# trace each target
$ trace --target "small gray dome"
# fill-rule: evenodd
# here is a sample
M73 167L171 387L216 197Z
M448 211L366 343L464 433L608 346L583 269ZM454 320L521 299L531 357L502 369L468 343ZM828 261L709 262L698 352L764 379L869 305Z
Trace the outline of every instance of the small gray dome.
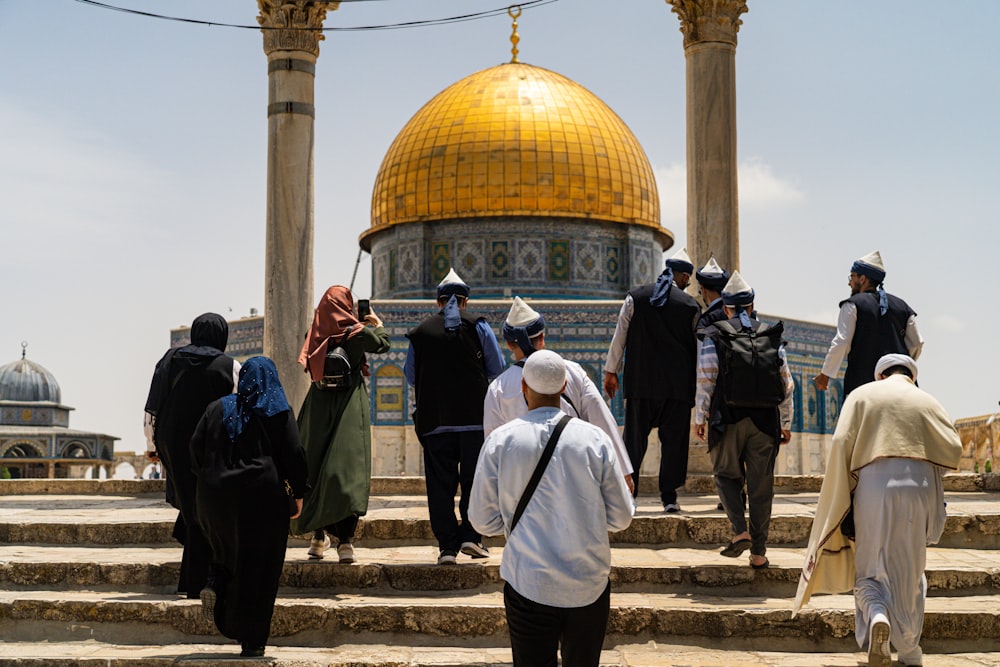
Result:
M53 374L40 365L32 361L23 358L0 367L0 400L8 401L27 402L46 401L61 404L61 390Z

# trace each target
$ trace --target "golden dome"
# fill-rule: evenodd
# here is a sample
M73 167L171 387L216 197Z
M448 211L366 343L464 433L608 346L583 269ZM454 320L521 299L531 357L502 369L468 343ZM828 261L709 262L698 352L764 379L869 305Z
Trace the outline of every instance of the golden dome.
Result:
M584 87L552 71L521 63L507 63L472 74L445 89L421 108L398 134L382 162L373 191L371 228L360 236L361 247L370 250L372 236L393 226L410 222L510 216L582 218L648 227L655 230L666 248L673 244L671 236L660 224L659 201L653 172L642 148L628 127L608 106Z

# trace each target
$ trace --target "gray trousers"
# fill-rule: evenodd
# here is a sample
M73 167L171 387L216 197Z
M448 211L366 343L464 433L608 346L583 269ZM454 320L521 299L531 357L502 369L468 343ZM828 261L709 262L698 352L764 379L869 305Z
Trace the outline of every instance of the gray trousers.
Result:
M774 468L778 448L773 435L765 434L756 427L750 418L745 418L734 424L729 424L719 443L710 450L716 488L735 536L748 530L752 541L751 554L765 556L773 500ZM749 531L741 493L746 484L749 510Z

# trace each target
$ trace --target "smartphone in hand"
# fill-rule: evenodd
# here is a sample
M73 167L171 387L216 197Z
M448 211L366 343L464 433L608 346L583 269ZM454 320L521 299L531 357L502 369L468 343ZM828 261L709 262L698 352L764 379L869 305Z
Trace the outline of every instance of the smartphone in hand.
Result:
M370 303L370 299L359 299L357 302L358 320L363 322L367 316L371 313Z

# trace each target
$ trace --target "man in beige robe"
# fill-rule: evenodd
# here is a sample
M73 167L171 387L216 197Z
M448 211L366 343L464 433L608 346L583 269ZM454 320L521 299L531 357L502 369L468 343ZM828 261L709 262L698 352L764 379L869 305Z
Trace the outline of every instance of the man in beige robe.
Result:
M917 364L907 355L889 354L879 359L874 374L877 381L860 387L849 395L837 423L793 610L796 614L814 593L842 593L854 588L856 607L856 637L860 647L868 647L869 666L890 667L890 643L896 647L901 665L922 665L922 654L919 645L926 593L925 565L927 545L938 542L945 525L942 476L945 469L957 469L963 447L950 417L937 400L916 386ZM853 504L857 540L846 538L840 525Z

